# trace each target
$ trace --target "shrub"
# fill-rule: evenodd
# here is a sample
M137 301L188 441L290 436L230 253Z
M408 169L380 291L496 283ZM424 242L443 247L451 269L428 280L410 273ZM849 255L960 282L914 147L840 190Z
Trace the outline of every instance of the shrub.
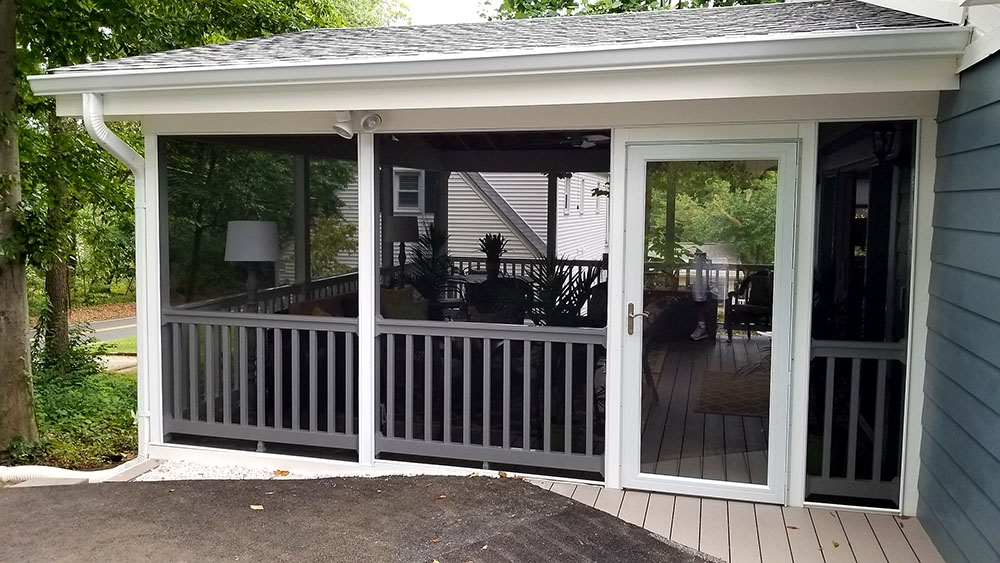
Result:
M38 343L34 346L33 369L36 414L40 438L37 444L16 443L0 455L2 463L51 465L63 467L87 469L101 467L121 460L136 450L137 438L134 412L136 408L137 386L135 376L102 372L97 357L104 350L78 331L72 333L69 352L60 358L47 358Z

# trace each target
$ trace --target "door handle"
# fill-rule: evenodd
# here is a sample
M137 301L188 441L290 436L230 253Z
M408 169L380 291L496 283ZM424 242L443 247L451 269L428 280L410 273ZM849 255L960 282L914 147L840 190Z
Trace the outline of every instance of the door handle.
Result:
M628 303L628 316L627 329L628 335L634 335L634 323L635 319L640 317L644 318L648 318L649 313L645 311L639 313L635 313L635 308L634 303Z

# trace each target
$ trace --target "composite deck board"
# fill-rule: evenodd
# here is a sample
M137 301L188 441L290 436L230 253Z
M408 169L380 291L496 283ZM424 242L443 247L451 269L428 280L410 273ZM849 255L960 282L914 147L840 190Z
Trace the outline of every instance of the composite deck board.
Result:
M863 561L874 563L888 563L872 528L865 514L859 512L845 511L839 511L840 520L856 558Z
M608 489L596 485L561 483L538 479L528 479L534 484L611 514L681 544L704 551L732 563L833 563L840 561L903 563L939 563L943 560L917 520L882 514L797 508L654 493Z
M699 550L703 552L725 560L729 560L729 533L728 504L725 500L703 499L701 510L701 524Z
M699 549L700 524L701 520L701 499L695 497L679 496L675 499L674 514L670 539L694 549Z
M665 538L669 538L673 516L675 497L672 495L657 493L651 493L647 507L644 523L644 528Z
M786 527L781 507L770 505L760 504L754 506L756 519L761 561L771 563L793 563L788 534L792 533Z
M916 519L910 518L894 518L907 540L918 559L922 563L943 563L944 561L920 523Z
M638 526L642 526L645 518L650 493L635 491L627 491L624 495L618 516L621 519Z
M917 557L893 516L885 514L867 514L867 519L877 538L888 563L917 563Z
M731 563L762 563L758 526L754 504L742 502L728 502L729 513L728 517L729 529L730 559Z
M822 552L826 563L853 563L857 562L837 512L833 511L814 509L809 509L810 516L813 522Z

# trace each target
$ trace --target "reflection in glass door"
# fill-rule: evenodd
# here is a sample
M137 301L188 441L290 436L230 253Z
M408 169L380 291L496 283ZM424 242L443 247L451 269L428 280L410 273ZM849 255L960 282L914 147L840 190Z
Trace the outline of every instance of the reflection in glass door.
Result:
M741 498L740 487L757 486L748 498L775 499L783 478L787 400L789 317L790 286L782 286L789 278L790 250L783 213L792 209L779 195L788 189L794 169L794 145L763 146L718 145L642 147L630 151L630 167L642 166L644 224L642 246L629 242L631 255L641 254L641 281L632 273L632 335L642 380L634 376L631 384L640 386L640 405L637 479L647 488ZM778 448L772 448L772 432L781 426ZM629 180L641 179L634 171Z

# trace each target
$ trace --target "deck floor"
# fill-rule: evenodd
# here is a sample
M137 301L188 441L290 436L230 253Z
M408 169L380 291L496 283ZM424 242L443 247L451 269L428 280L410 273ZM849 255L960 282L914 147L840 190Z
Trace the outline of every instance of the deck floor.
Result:
M643 426L641 446L641 468L644 473L711 479L745 483L766 484L767 470L768 419L766 415L768 378L766 365L770 339L760 336L737 336L730 344L720 335L719 340L691 341L674 341L651 345L646 354L659 398L654 400L652 388L643 389ZM714 407L705 408L709 403L701 395L712 391L710 379L728 377L742 385L732 385L730 390L715 384L715 389L732 395L716 397ZM760 385L765 389L763 401L746 401L740 394L760 396ZM764 375L743 374L751 366L763 366Z
M599 486L531 479L534 484L596 508L669 539L733 563L943 563L943 560L917 519L881 514L808 508L799 508L610 489Z

